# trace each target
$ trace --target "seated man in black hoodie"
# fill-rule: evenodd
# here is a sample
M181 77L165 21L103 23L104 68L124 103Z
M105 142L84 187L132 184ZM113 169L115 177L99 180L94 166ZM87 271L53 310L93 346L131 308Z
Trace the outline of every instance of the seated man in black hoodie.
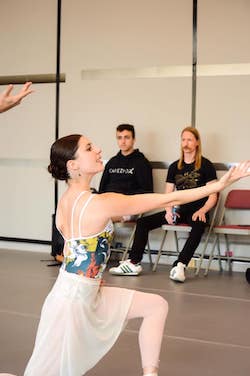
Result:
M116 129L116 135L118 146L120 150L116 155L109 160L105 167L101 180L99 188L99 193L108 192L113 192L125 194L131 195L129 194L149 193L153 192L153 186L152 169L150 163L143 154L139 150L134 148L135 140L135 133L134 126L129 124L120 124ZM115 220L124 221L129 220L130 218L124 217Z

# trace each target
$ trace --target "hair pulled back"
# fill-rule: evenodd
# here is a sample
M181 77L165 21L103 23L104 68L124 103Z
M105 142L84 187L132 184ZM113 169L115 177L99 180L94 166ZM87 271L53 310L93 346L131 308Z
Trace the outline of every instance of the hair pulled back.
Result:
M58 180L63 180L67 181L70 177L67 170L67 162L70 160L74 160L78 147L78 142L82 135L78 134L74 134L67 136L63 137L55 141L52 145L50 151L50 163L48 167L48 172L51 173L54 178Z

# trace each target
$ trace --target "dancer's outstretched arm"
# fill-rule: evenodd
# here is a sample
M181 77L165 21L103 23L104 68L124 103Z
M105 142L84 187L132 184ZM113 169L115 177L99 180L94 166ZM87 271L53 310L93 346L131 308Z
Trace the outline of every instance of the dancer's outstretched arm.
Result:
M22 99L34 91L29 87L32 85L32 82L26 82L21 89L20 92L15 95L12 95L12 91L14 87L12 84L8 85L8 86L4 92L0 94L0 112L4 112L19 104L22 100Z
M137 214L160 208L164 208L169 205L173 206L188 203L208 196L213 193L219 192L244 177L250 176L250 161L245 161L236 166L232 167L222 178L215 182L198 188L172 192L165 194L154 194L132 195L124 195L112 193L108 193L100 194L97 203L102 205L102 209L107 217L113 217L115 216Z

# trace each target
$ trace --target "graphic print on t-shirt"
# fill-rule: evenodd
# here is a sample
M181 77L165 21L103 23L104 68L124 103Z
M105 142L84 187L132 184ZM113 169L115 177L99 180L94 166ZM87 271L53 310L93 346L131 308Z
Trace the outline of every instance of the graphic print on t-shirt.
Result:
M195 188L198 186L197 183L198 182L200 178L200 174L198 171L194 170L193 171L187 172L186 172L183 174L176 174L176 186L178 190L183 190L188 189Z

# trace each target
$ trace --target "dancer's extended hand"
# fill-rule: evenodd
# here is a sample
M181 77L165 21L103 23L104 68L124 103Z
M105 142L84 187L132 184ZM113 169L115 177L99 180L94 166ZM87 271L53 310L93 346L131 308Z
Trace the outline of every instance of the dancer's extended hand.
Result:
M22 101L22 99L34 91L29 87L32 85L32 82L26 82L21 89L20 92L15 95L12 95L12 91L14 87L12 84L8 85L8 86L4 92L0 94L0 112L4 112L17 105Z
M226 187L239 180L242 178L249 176L250 176L250 160L239 163L238 165L231 167L227 173L221 177L220 182L221 184L222 182L223 187Z

